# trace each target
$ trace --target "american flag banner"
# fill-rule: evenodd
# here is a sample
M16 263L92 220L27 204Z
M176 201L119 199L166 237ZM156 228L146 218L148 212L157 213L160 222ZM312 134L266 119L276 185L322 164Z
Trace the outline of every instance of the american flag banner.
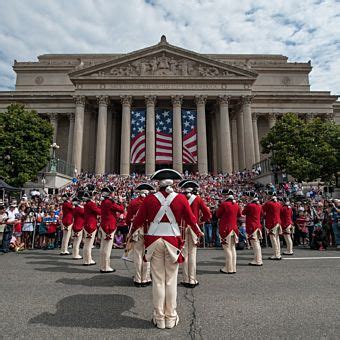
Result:
M172 110L163 109L157 108L155 113L156 113L156 157L156 164L171 163L173 159L172 155L173 143L173 114Z
M196 164L197 162L197 110L190 110L182 109L182 125L183 147L183 164Z
M130 142L131 150L130 155L131 153L131 164L145 164L145 155L146 139L145 135L146 125L146 109L136 109L131 111L131 138Z

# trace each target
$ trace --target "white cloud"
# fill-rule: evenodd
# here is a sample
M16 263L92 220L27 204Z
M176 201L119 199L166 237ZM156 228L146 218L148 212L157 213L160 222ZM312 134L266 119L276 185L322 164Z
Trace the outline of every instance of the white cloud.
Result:
M0 28L0 90L12 89L15 81L15 75L11 68L14 59L23 61L36 60L37 55L45 53L74 53L127 52L157 43L162 33L166 34L169 42L198 52L211 53L266 53L287 55L291 61L307 61L311 59L314 67L310 77L313 90L330 90L335 94L340 93L340 67L338 61L340 57L340 2L336 0L315 1L310 0L300 1L288 0L284 1L250 0L151 0L147 1L137 0L114 1L108 0L32 0L28 1L14 0L0 0L0 11L1 15Z

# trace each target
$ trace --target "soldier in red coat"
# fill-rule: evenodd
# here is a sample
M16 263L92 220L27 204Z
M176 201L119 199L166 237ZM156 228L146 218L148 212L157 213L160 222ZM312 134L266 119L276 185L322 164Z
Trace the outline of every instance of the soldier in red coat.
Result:
M143 225L145 228L145 260L150 261L153 284L152 289L154 310L152 323L160 329L168 328L172 328L177 325L179 319L176 311L177 289L177 279L179 262L183 262L182 249L182 240L180 227L183 221L192 227L198 237L202 235L197 223L197 221L191 210L188 202L185 196L174 192L172 187L174 179L181 179L181 175L177 171L169 169L163 169L156 172L151 178L153 180L159 180L159 191L146 197L133 221L131 234Z
M183 269L183 282L180 283L187 288L194 288L199 284L196 277L196 264L197 244L199 243L199 239L193 231L189 225L184 232L184 241L185 239L182 255L183 253L184 258ZM199 183L189 180L185 180L185 182L180 186L184 191L187 198L192 211L197 220L199 224L206 222L210 220L212 216L210 211L202 199L197 193L197 189L199 188Z
M82 204L82 194L78 193L78 197L75 197L73 200L74 207L73 214L73 219L74 221L72 226L73 234L73 241L72 256L74 260L82 259L82 256L80 256L79 251L80 244L82 240L84 221L84 208Z
M150 263L143 261L144 251L144 225L135 231L131 236L130 241L132 242L133 250L133 260L135 267L134 285L137 287L145 287L151 284L150 269ZM127 210L126 221L127 225L131 225L133 220L144 200L150 191L154 191L153 187L147 183L142 183L135 188L136 191L139 192L139 196L131 201L129 205Z
M224 250L226 259L225 260L225 265L220 271L221 273L228 274L236 274L236 243L238 243L238 236L239 232L238 230L237 221L241 214L239 206L236 202L233 195L229 195L226 200L227 201L222 202L217 211L216 215L219 220L219 232L221 239L222 246Z
M123 213L124 211L124 206L115 202L114 193L114 189L110 186L102 189L103 200L101 204L101 221L100 226L101 234L100 257L100 273L110 273L115 271L110 265L110 257L112 248L113 240L116 229L116 212Z
M92 248L96 234L97 228L98 218L101 212L100 207L92 200L93 192L88 189L84 194L85 205L84 206L84 244L83 253L84 261L83 265L86 266L95 265L96 263L92 258Z
M251 192L250 195L252 198L251 200L242 211L242 214L246 216L246 232L251 244L252 248L254 252L254 259L248 264L254 266L263 266L262 257L262 253L260 243L261 238L262 240L262 229L261 222L262 208L260 203L255 192Z
M294 232L294 228L292 219L293 215L293 213L292 208L288 199L286 199L283 204L280 214L282 230L283 230L283 234L287 247L287 251L282 253L285 255L293 255L293 246L292 235Z
M272 245L274 251L274 255L268 258L274 260L281 260L280 241L279 236L282 232L281 225L281 220L280 216L281 208L281 203L277 202L277 198L272 192L271 194L272 196L270 200L266 202L263 206L263 212L265 216L265 226L269 234Z
M71 236L73 220L73 206L71 200L71 195L68 193L66 193L62 195L64 202L62 206L62 227L63 233L60 256L61 255L70 255L69 251L68 250L69 241Z

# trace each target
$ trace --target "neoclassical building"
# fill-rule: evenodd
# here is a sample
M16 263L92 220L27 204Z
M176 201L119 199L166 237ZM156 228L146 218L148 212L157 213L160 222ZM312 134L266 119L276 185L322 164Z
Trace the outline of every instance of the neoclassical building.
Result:
M289 62L287 57L280 55L208 54L201 54L172 45L163 36L158 44L125 54L48 54L39 56L36 62L14 62L13 70L17 73L15 91L0 92L0 113L12 102L24 103L27 108L36 110L40 115L49 119L54 128L54 139L60 147L56 156L74 165L77 169L97 173L114 172L126 175L134 171L150 174L160 167L169 166L180 171L197 170L202 173L234 170L248 168L262 159L259 141L285 112L294 112L306 119L317 116L327 119L340 120L340 106L337 97L327 92L310 91L309 74L312 69L310 62L304 63ZM156 162L156 122L158 109L167 110L172 117L172 140L171 161ZM141 150L144 156L138 164L131 162L132 112L137 109L145 113L144 140ZM183 109L195 113L195 160L190 164L183 162Z

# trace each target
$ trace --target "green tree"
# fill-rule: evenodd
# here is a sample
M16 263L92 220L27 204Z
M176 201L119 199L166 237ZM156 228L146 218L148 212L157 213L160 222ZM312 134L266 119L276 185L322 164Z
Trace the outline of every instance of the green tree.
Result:
M333 122L323 121L318 118L310 120L306 122L299 118L294 113L286 113L260 142L263 149L262 153L267 154L271 152L272 156L272 163L276 165L299 181L310 181L320 179L328 183L332 181L334 175L339 168L340 162L340 127Z
M0 174L4 179L8 183L15 186L21 186L26 182L33 179L39 171L46 165L50 158L50 145L52 141L53 129L50 123L43 119L34 111L25 109L23 105L19 104L11 104L4 113L0 113Z

